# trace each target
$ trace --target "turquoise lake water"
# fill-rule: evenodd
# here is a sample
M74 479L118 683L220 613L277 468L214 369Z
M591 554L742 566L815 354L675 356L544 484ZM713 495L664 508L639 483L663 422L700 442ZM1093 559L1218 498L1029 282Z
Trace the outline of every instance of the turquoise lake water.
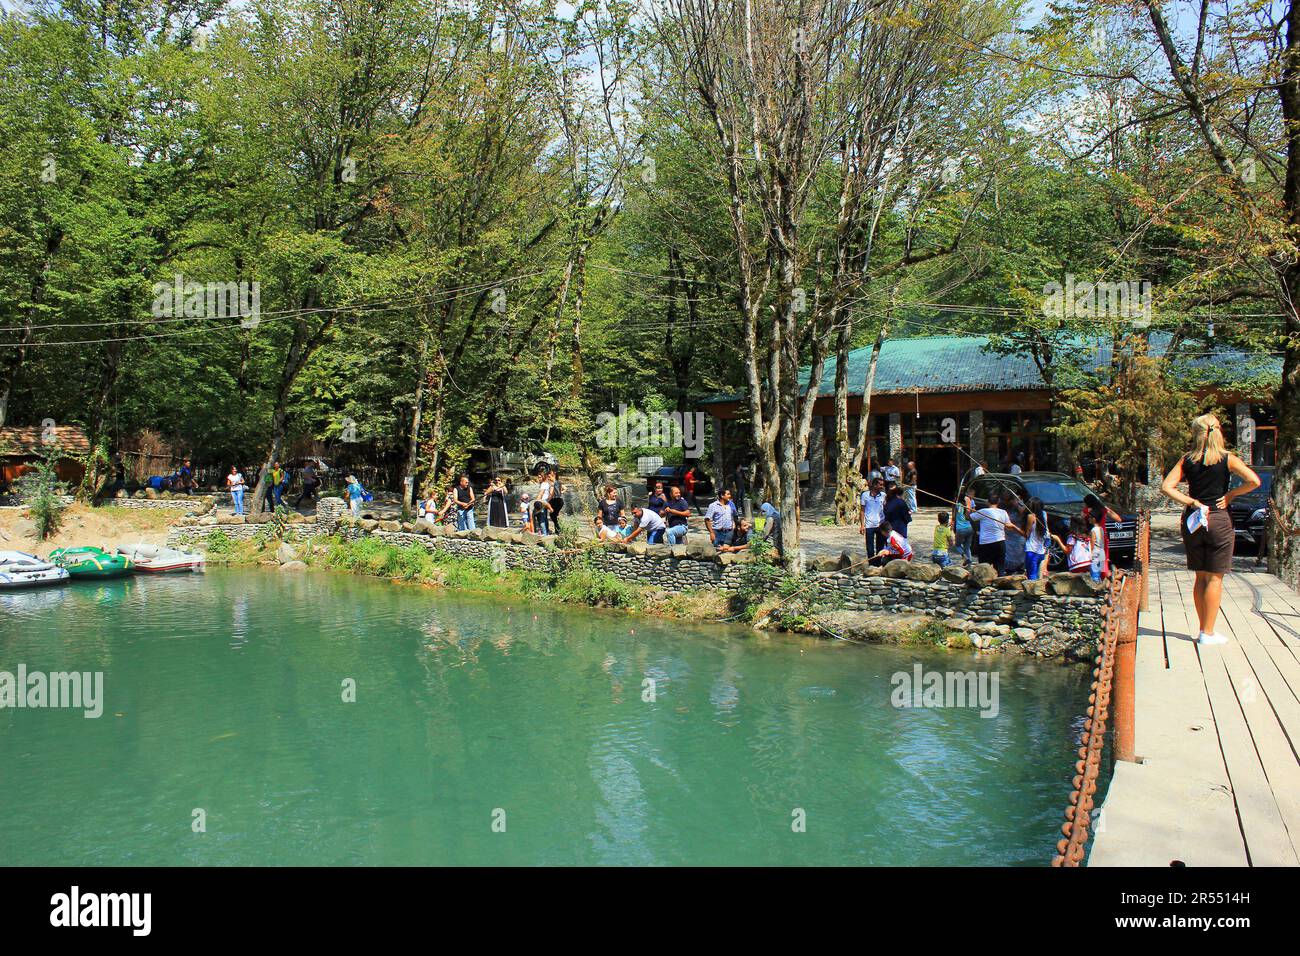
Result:
M130 865L355 864L653 864L1047 865L1058 835L1089 671L1057 664L759 634L739 627L666 621L396 585L342 574L213 569L204 575L130 579L0 595L0 671L101 671L104 682L103 716L87 720L79 710L0 709L0 864ZM997 672L1000 714L987 720L974 708L896 708L890 675L923 668ZM355 702L344 702L344 681L355 681ZM653 681L654 701L643 700L646 679Z

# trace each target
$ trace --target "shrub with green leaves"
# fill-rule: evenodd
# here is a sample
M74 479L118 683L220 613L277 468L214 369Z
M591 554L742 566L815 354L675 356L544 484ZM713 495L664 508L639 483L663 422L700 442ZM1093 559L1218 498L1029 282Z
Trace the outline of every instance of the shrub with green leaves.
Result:
M28 515L35 525L42 540L49 538L60 529L65 508L60 496L66 493L65 484L58 479L57 466L63 454L58 445L50 445L43 448L36 462L20 476L17 482L20 498L28 508Z

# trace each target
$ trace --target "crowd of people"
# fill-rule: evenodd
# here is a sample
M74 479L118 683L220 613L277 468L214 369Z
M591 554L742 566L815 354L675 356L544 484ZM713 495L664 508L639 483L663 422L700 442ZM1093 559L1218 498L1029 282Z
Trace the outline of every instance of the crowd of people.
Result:
M475 508L484 507L485 526L507 529L512 527L510 515L509 490L505 478L499 475L493 476L481 496L475 492L468 475L462 474L448 489L441 501L431 497L417 502L417 517L436 523L445 523L460 531L477 530ZM564 487L555 468L537 474L538 491L535 496L526 492L520 496L516 528L541 535L561 533L560 515L565 509Z
M274 460L267 472L267 479L263 493L263 510L274 512L283 505L287 497L293 473L278 460ZM301 490L292 507L299 508L307 501L316 502L318 492L322 485L322 478L315 464L309 460L298 472ZM235 515L246 515L245 502L248 489L247 481L237 465L233 465L226 477L227 489L231 495ZM356 480L349 475L349 482ZM184 466L190 465L187 459Z
M1023 573L1032 581L1043 576L1049 564L1054 545L1069 570L1100 580L1110 574L1106 521L1121 519L1094 494L1087 495L1080 513L1072 517L1064 538L1053 532L1041 499L1023 500L1008 489L997 496L977 501L964 494L950 512L939 513L929 556L936 565L988 563L1001 575ZM554 467L536 473L536 494L522 493L512 516L510 490L504 477L494 476L480 496L465 473L459 476L440 500L434 496L417 502L418 517L466 531L478 528L477 509L482 508L486 526L549 535L560 534L565 506L564 487ZM616 486L606 485L590 526L598 541L629 542L642 538L647 544L685 544L689 536L691 514L699 512L692 481L674 485L655 480L642 503L630 504ZM917 508L919 477L915 461L897 462L890 457L881 468L872 470L859 497L860 528L869 562L877 565L916 557L908 532ZM703 512L703 530L710 544L722 554L748 549L756 530L743 515L746 470L736 467L734 488L723 488ZM268 471L262 505L274 511L289 499L290 471L275 460ZM309 461L298 473L302 488L293 507L315 500L323 479ZM237 466L232 466L226 480L237 516L246 513L247 482ZM781 514L769 500L760 505L765 536L781 551ZM345 494L352 515L359 516L364 503L373 499L354 475L347 475ZM1020 471L1018 459L1008 465L1011 474ZM987 468L979 461L976 476Z
M631 542L644 533L647 544L686 544L690 530L690 516L695 507L692 494L689 498L683 488L675 485L665 487L663 481L656 481L650 491L645 502L625 509L617 488L608 484L592 522L597 540ZM755 532L753 525L743 514L743 497L730 489L723 489L703 513L704 531L713 547L720 553L744 551L749 548ZM764 501L760 506L764 522L763 534L780 554L780 511L770 502Z
M418 502L417 517L464 531L477 529L476 508L485 507L486 527L520 530L545 536L562 532L561 515L565 513L564 487L555 468L536 475L537 493L522 492L513 515L509 504L510 491L504 478L495 475L481 496L474 491L468 475L461 475L441 501L433 497ZM629 504L616 486L606 485L590 524L595 539L604 542L631 542L639 538L649 544L687 544L692 514L700 512L693 490L655 480L643 502ZM703 511L703 529L713 547L723 553L747 550L755 533L754 525L743 514L743 498L731 489L724 489ZM766 500L760 505L765 535L781 553L781 512ZM352 514L358 514L364 490L350 476L347 496Z
M1038 580L1050 566L1053 543L1069 571L1089 574L1095 581L1109 576L1109 544L1105 522L1121 520L1120 515L1106 506L1094 493L1086 496L1080 513L1071 518L1064 540L1052 530L1043 502L1035 496L1026 501L1010 489L979 502L964 494L951 511L939 514L929 558L936 565L987 563L1001 575L1024 573L1029 580ZM860 497L860 530L871 563L880 564L895 560L913 560L915 555L907 533L916 508L917 472L913 461L901 472L891 458L882 469L872 472ZM1008 473L1021 473L1019 463L1013 460ZM978 476L986 471L985 463L978 462L974 474Z

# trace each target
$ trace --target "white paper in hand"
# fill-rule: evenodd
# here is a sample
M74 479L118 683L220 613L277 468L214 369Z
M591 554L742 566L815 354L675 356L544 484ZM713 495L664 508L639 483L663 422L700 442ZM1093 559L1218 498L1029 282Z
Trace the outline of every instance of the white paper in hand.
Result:
M1186 520L1186 524L1189 534L1193 534L1201 528L1206 526L1208 522L1208 515L1209 511L1208 507L1201 506L1195 509L1189 514Z

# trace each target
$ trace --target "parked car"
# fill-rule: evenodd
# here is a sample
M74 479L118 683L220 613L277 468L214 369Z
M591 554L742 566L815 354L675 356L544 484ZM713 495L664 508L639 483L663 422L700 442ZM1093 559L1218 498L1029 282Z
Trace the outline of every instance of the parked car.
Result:
M1234 529L1236 544L1250 549L1251 553L1257 554L1265 541L1265 526L1267 521L1273 474L1273 466L1260 466L1253 469L1259 476L1261 483L1258 489L1234 499L1228 508ZM1239 487L1242 483L1239 477L1232 475L1229 488Z
M693 466L687 464L674 466L663 466L648 476L646 485L647 494L652 491L656 482L662 481L666 491L675 485L685 490L684 479L685 473ZM696 473L695 494L697 498L702 499L713 497L714 493L714 487L711 479L697 468Z
M1050 530L1063 540L1067 537L1070 519L1081 513L1085 496L1093 492L1088 486L1065 474L1056 472L1036 471L1017 474L987 473L974 478L969 471L963 480L962 493L971 495L980 506L991 495L998 495L1009 489L1027 504L1031 498L1038 497L1043 503ZM1108 503L1103 502L1121 515L1121 522L1107 521L1110 561L1121 568L1131 566L1136 554L1137 515L1123 512ZM1052 544L1049 569L1053 571L1064 569L1064 555Z

